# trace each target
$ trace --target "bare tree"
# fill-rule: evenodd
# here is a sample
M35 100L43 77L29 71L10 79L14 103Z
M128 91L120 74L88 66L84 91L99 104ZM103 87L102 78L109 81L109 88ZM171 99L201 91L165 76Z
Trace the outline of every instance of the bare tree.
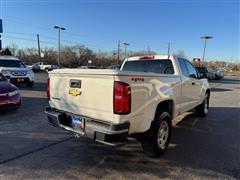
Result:
M1 55L5 55L10 56L12 55L12 53L7 47L6 49L1 51Z

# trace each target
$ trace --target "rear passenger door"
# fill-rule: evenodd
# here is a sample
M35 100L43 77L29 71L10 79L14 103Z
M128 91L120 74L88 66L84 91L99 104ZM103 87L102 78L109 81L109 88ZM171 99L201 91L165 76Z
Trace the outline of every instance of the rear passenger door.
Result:
M194 107L198 105L201 98L202 86L202 81L199 79L198 78L197 72L193 65L188 61L187 60L185 61L188 71L188 75L190 79L190 82L189 87L191 87L191 91L190 95L192 100L192 106Z
M182 82L181 91L181 101L180 112L183 112L189 110L192 105L193 102L192 101L191 95L190 95L192 90L189 88L189 84L191 84L191 82L189 76L187 67L184 59L180 58L178 58L178 61L182 76L181 74L181 78Z
M182 96L181 101L181 112L187 111L195 107L200 98L199 96L200 88L201 88L200 83L198 79L197 73L195 69L191 63L185 59L182 58L178 58L178 60L182 76L182 87L181 92Z

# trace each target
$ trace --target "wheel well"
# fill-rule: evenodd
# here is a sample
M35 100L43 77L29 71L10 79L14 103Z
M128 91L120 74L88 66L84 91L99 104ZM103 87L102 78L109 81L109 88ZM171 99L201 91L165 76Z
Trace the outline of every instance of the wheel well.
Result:
M173 113L174 111L173 110L174 104L173 100L165 100L167 101L160 102L157 107L155 115L155 117L158 113L159 112L161 111L159 110L163 110L167 112L172 116L170 117L173 117Z

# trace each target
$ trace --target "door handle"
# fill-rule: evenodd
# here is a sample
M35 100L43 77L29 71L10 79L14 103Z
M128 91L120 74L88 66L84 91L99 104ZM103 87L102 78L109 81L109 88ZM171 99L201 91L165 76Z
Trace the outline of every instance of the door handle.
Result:
M192 82L192 85L195 85L195 82Z

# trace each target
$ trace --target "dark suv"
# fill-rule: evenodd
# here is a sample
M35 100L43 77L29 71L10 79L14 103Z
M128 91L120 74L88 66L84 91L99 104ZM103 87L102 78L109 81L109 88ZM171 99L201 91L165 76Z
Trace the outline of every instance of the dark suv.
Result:
M208 72L207 68L203 66L204 67L195 67L198 72L198 73L201 79L202 78L208 78Z

